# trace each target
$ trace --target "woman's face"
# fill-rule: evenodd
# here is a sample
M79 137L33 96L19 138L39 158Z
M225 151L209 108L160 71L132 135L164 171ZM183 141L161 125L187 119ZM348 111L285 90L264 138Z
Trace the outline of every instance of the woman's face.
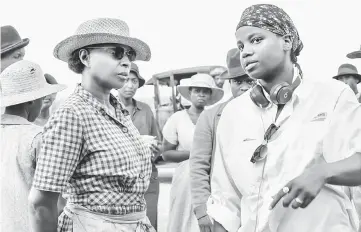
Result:
M34 122L39 115L41 111L43 103L44 97L37 99L33 101L25 103L27 104L28 117L28 121L33 122Z
M43 99L43 103L42 110L46 110L50 108L54 101L55 101L56 97L57 94L55 92L54 94L48 95Z
M255 79L262 79L266 80L268 76L272 76L273 73L278 73L276 72L283 68L284 63L286 60L286 54L284 48L285 42L285 38L277 35L269 31L255 27L248 26L244 26L239 28L236 33L237 45L240 50L241 62L244 69L249 76Z
M207 105L210 99L211 95L211 90L210 88L196 87L191 87L190 90L191 103L195 106L198 107L203 107Z
M126 99L130 99L133 98L136 92L139 87L139 80L137 76L134 72L130 72L128 79L125 83L122 88L118 89L118 93L124 98Z
M122 88L126 81L128 77L130 70L131 65L131 61L135 59L135 52L128 46L123 45L105 44L100 45L95 45L84 49L89 51L88 64L89 74L93 77L93 81L97 83L100 86L107 89L117 89Z

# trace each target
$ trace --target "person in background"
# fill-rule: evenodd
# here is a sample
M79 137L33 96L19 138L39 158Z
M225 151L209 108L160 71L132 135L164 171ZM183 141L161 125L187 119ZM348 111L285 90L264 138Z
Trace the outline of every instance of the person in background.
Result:
M190 166L190 177L191 189L192 203L195 215L196 215L201 232L210 232L213 226L213 224L207 214L206 209L207 209L206 204L211 193L210 178L213 157L215 150L215 141L216 129L224 107L228 104L228 102L244 93L254 85L254 81L246 74L241 65L240 58L240 53L238 48L234 48L228 51L226 60L228 70L221 74L221 78L226 81L228 80L230 84L232 94L232 98L225 102L217 105L210 109L204 110L197 121L193 139L189 162Z
M215 82L217 87L219 88L223 88L223 86L225 82L225 80L221 78L221 74L225 72L226 70L227 72L226 68L222 67L218 67L214 68L210 71L209 76L210 74L213 78Z
M97 18L82 23L77 29L75 34L59 42L54 49L53 53L56 58L67 63L69 68L76 73L81 75L82 80L72 95L51 116L43 131L41 151L38 156L36 169L32 188L29 195L30 209L29 216L33 232L56 231L60 232L91 231L105 231L109 232L128 231L150 232L155 231L146 215L146 205L144 196L149 184L151 173L151 151L132 122L128 112L123 109L119 101L109 92L113 89L119 89L127 82L132 62L136 60L149 61L151 56L150 48L146 43L129 35L129 27L123 20L111 18ZM64 211L58 219L57 202L60 192L67 201Z
M214 232L247 232L251 231L268 232L306 232L335 231L354 232L359 228L357 214L348 192L349 186L357 186L361 184L361 123L361 107L350 88L337 80L315 80L310 77L304 79L297 59L303 47L298 31L289 15L283 9L271 4L256 4L245 9L236 28L235 36L240 53L242 66L250 77L257 80L257 84L251 90L229 102L224 109L217 128L216 145L211 181L211 196L207 204L207 213L214 221Z
M358 72L357 68L354 65L350 64L343 64L339 67L338 72L338 74L332 78L343 82L349 86L352 89L356 96L359 102L361 102L361 95L358 91L357 85L361 82L361 76Z
M41 111L39 115L34 122L34 124L41 126L44 126L47 122L50 116L51 111L50 110L51 107L56 98L56 93L46 96L43 100L43 103ZM58 83L54 77L49 74L45 73L44 75L46 80L48 84L58 84Z
M12 26L11 25L1 26L1 52L0 50L1 56L1 62L0 64L1 68L1 72L6 68L12 64L18 61L23 59L25 55L25 48L29 43L30 40L27 38L22 39L19 34L17 30Z
M176 86L182 97L191 102L190 108L174 113L167 121L163 129L163 152L162 156L165 161L175 162L179 164L174 173L170 193L170 199L169 218L167 228L167 232L197 232L199 229L196 216L194 214L191 201L190 183L189 174L189 157L192 144L195 126L200 115L206 106L218 102L223 96L223 90L217 87L212 77L207 74L197 74L192 76L187 84Z
M22 39L19 34L17 30L12 26L11 25L7 25L5 26L1 26L0 30L1 32L1 48L0 52L1 56L0 69L1 72L7 67L16 62L23 59L25 55L25 48L29 43L30 40L27 38ZM0 110L2 115L4 113L5 109L1 106Z
M13 232L24 231L29 231L28 206L28 196L33 180L36 164L36 159L40 148L42 127L36 125L32 123L39 114L42 106L44 97L50 94L53 94L67 88L62 85L51 85L47 84L42 71L39 65L29 61L21 60L7 67L0 75L1 97L1 105L5 107L5 112L1 117L1 161L0 190L1 188L0 227L1 231Z
M134 125L138 130L141 136L153 136L152 140L155 140L150 147L153 153L152 164L152 172L148 189L145 194L145 198L147 206L147 215L153 227L157 230L157 221L159 190L158 171L154 163L154 161L160 153L160 149L158 145L158 141L160 137L156 121L150 107L146 104L140 101L135 101L134 96L138 89L144 85L145 79L140 75L138 66L134 63L131 63L131 67L129 75L127 80L122 88L118 89L118 97L123 106L129 113L131 117L132 121Z

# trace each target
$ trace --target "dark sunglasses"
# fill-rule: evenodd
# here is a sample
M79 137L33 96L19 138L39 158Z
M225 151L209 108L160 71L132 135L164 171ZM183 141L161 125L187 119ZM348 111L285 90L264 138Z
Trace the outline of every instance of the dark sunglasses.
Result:
M266 158L266 154L267 146L268 143L271 138L279 128L279 126L277 126L273 123L272 123L265 132L264 139L261 145L257 147L252 156L250 161L253 163L255 163L262 160Z
M118 46L114 47L85 47L88 49L102 49L112 54L115 59L120 60L126 55L131 62L135 61L136 56L136 52L134 50L130 49L131 50L126 50L122 47Z

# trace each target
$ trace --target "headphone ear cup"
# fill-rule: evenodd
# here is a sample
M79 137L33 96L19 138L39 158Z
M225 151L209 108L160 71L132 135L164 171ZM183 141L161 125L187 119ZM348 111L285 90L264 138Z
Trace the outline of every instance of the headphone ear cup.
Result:
M250 92L250 97L254 104L261 108L266 108L270 103L267 98L266 98L264 94L261 86L257 85L255 87L254 86Z
M292 97L293 92L291 87L288 83L284 82L274 86L271 90L271 92L270 97L273 103L279 105L283 105L287 103Z

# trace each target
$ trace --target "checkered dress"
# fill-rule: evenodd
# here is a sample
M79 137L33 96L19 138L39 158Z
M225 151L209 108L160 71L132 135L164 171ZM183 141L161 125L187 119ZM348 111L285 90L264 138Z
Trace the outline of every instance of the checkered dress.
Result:
M116 110L116 118L112 117L107 111L93 96L79 85L75 91L67 100L62 107L55 112L44 129L42 148L38 158L33 187L40 190L62 193L69 203L79 204L93 211L108 214L122 215L146 210L144 196L149 184L151 173L151 152L142 142L138 131L133 124L128 113L123 111L120 104L113 96L110 101ZM64 213L59 217L58 231L65 232L72 231L72 221Z

